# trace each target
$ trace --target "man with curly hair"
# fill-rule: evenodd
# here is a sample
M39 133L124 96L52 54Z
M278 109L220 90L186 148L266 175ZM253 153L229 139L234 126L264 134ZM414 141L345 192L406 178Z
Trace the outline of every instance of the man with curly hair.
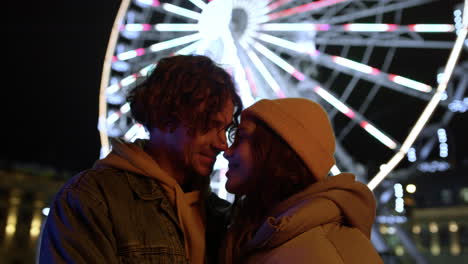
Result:
M215 262L219 244L226 222L225 216L229 203L217 197L209 188L210 177L217 155L228 148L227 141L237 126L242 104L230 75L206 56L190 55L169 57L160 60L148 78L131 91L128 97L133 117L149 131L149 139L127 143L116 139L112 141L112 152L105 158L97 161L94 167L75 176L63 186L54 199L41 236L39 263L206 263Z

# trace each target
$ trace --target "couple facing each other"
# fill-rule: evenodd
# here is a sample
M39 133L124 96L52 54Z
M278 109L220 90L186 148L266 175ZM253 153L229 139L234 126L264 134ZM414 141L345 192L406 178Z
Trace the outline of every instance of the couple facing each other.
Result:
M334 134L326 113L317 103L301 98L261 100L244 110L230 75L206 56L173 56L160 60L148 78L131 91L128 98L133 118L149 130L149 139L128 143L113 139L111 153L88 169L71 178L59 191L53 201L41 235L38 258L38 263L341 263L383 263L370 241L371 227L375 217L375 201L371 191L351 174L345 173L328 177L329 171L335 162L333 157L335 145ZM209 190L210 176L217 156L221 151L229 162L226 189L236 195L232 205Z

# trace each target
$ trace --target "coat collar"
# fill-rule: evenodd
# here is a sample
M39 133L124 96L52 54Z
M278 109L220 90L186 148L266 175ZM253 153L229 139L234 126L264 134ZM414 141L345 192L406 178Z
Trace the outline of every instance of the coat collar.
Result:
M145 200L153 200L164 199L165 197L161 187L157 183L154 179L145 176L133 174L133 173L126 172L128 181L130 187L133 191L140 199Z

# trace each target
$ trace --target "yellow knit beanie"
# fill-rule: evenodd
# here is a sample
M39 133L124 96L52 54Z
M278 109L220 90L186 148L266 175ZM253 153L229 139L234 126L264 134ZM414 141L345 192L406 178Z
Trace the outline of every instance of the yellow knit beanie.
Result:
M287 142L290 146L302 159L317 180L325 179L332 166L335 164L334 154L335 150L335 140L334 133L327 115L323 108L318 104L310 100L303 98L286 98L270 100L268 99L263 99L244 110L243 116L251 116L259 119L263 121Z

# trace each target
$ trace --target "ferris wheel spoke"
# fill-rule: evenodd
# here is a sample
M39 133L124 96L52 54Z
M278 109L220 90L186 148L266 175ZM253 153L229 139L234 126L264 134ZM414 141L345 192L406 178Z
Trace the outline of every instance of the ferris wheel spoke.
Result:
M135 0L135 3L138 5L145 7L156 7L160 6L160 4L159 0Z
M240 41L239 43L255 67L266 82L279 98L283 98L285 97L285 93L281 90L280 86L276 81L270 72L257 55L252 49L246 41Z
M321 0L317 1L305 4L295 7L280 11L266 15L265 20L265 22L274 20L290 16L301 13L314 11L320 9L331 6L350 1L351 0Z
M382 80L372 79L382 84L386 86L385 81L389 80L392 82L413 90L428 94L432 91L432 87L428 85L397 75L385 73L375 68L368 65L351 60L342 57L331 55L326 55L320 54L321 60L328 60L334 63L328 65L329 67L345 72L347 71L341 68L342 67L351 70L350 74L354 75L357 73L365 73L364 77L379 76L383 76ZM387 86L393 88L394 84L387 84ZM414 96L421 96L419 93Z
M270 3L267 7L270 12L275 10L280 7L290 2L295 1L293 0L279 0L277 1L272 1L272 3Z
M188 55L196 51L197 49L201 44L201 40L199 40L195 42L175 52L174 55Z
M261 31L286 31L290 32L295 31L312 32L321 31L327 31L331 28L329 24L304 23L262 23L264 24L260 24L258 30Z
M337 25L314 23L264 23L259 25L258 31L285 31L290 32L294 31L311 32L325 31L336 32L366 32L370 33L379 32L392 32L407 33L411 32L428 33L449 33L455 31L455 26L451 24L422 24L402 25L378 23L352 23Z
M312 55L316 52L315 48L311 48L306 45L304 45L281 38L269 34L263 33L258 33L252 36L255 38L263 41L280 47L285 48L298 53L307 53L311 55Z
M432 87L426 84L398 75L386 73L376 68L341 57L332 55L328 55L320 53L316 62L328 68L329 68L354 76L358 76L361 78L371 82L413 97L424 100L429 101L433 93Z
M298 53L304 53L308 54L318 63L328 68L332 69L354 76L359 76L359 77L386 87L424 100L429 101L431 97L432 88L428 85L397 75L385 73L378 69L362 63L357 62L338 56L324 54L314 49L308 48L296 43L263 33L259 33L255 37L266 42L291 50ZM267 49L268 53L264 52L269 59L271 57L277 60L282 60L279 56ZM290 66L287 71L291 73L294 68Z
M127 24L123 25L120 27L120 31L121 31L143 32L147 31L170 32L181 32L192 31L196 31L200 30L198 24L180 23L160 23L158 24Z
M378 83L374 83L373 87L371 88L369 93L366 94L364 102L359 106L358 112L362 114L364 114L367 110L367 109L382 86ZM353 122L349 122L339 133L337 136L338 141L339 140L343 140L355 125L357 123ZM383 65L382 66L382 71L387 71L390 65L390 60L386 59ZM393 57L396 49L392 47L386 55L387 58L392 57Z
M252 45L255 49L276 65L282 69L287 72L295 78L300 81L304 80L304 74L299 71L296 69L290 64L270 50L258 42L254 42Z
M193 19L198 21L200 19L201 15L201 13L195 12L191 10L184 8L168 3L163 3L162 5L161 3L161 8L166 11L174 14L188 18Z
M402 32L406 33L408 32L431 33L447 33L455 31L455 26L451 24L422 24L400 25L395 24L375 23L349 23L343 25L331 26L331 30L339 31L360 32Z
M154 44L147 48L141 48L120 53L113 57L113 61L123 61L131 59L142 56L148 53L152 53L161 51L189 43L199 40L201 37L201 33L197 33L189 35L172 39L158 43Z
M331 19L327 18L326 22L330 24L338 24L343 23L349 21L354 21L359 19L386 13L395 11L410 7L421 5L432 2L436 0L409 0L407 1L394 1L394 4L387 4L383 6L379 3L374 4L374 6L370 7L364 8L360 11L353 11L349 13L341 15L337 15L332 18ZM320 22L323 19L319 19Z
M123 78L118 82L107 87L106 90L106 94L109 95L115 94L116 92L120 91L121 88L126 87L136 82L137 78L144 76L147 76L147 74L156 64L152 63L144 67L136 73L131 74Z
M365 131L390 149L394 150L400 145L393 139L381 130L379 129L362 115L358 112L353 109L342 102L334 95L330 92L318 85L313 88L313 91L328 103L352 120L360 125Z
M440 49L451 49L453 46L453 42L449 41L431 41L425 40L403 39L397 39L390 41L388 39L364 38L365 37L360 38L356 36L354 37L334 37L330 38L318 37L315 39L315 43L320 45L341 46L360 46L364 47L369 45L373 45L377 47L387 47L410 48L417 48Z
M147 136L143 125L136 123L126 131L124 135L124 139L128 141L133 141L137 138L144 138Z

